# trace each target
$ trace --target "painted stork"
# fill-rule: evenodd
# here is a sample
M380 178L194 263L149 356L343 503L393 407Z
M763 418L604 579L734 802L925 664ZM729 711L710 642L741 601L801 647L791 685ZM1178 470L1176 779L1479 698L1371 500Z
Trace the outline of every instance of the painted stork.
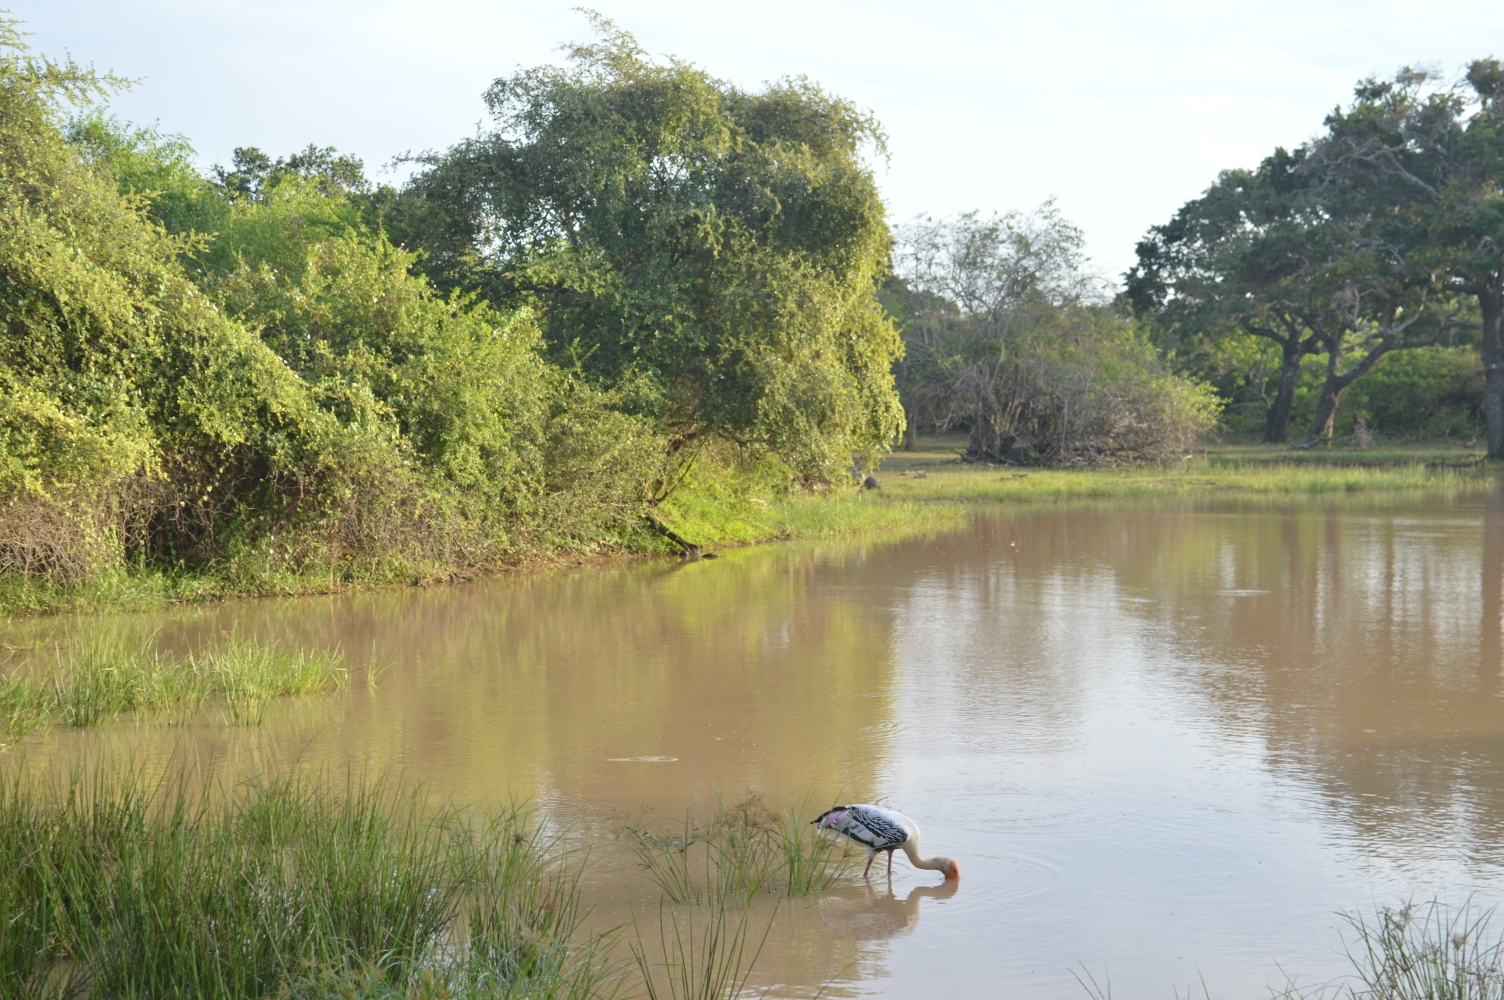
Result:
M919 853L920 832L916 823L902 813L871 804L855 804L832 808L811 822L821 830L831 830L867 847L870 854L862 877L867 878L873 860L878 852L888 852L888 874L891 878L893 851L902 848L915 868L940 871L946 879L960 879L957 863L947 857L922 858Z

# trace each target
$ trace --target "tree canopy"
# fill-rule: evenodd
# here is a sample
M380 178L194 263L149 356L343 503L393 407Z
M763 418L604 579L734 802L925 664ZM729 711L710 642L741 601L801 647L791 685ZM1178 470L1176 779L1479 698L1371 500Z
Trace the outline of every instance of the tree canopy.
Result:
M1490 431L1490 455L1504 457L1504 352L1498 332L1504 282L1498 243L1498 190L1504 154L1498 135L1496 101L1497 62L1474 62L1466 81L1446 87L1430 73L1404 69L1392 81L1364 80L1356 87L1354 103L1327 116L1324 132L1291 152L1280 148L1253 170L1227 170L1204 195L1185 204L1168 223L1153 228L1138 248L1139 263L1127 275L1129 301L1140 316L1153 316L1165 341L1190 357L1210 357L1241 338L1262 338L1280 350L1274 398L1266 397L1265 441L1285 441L1296 382L1305 356L1326 356L1311 435L1330 437L1341 394L1394 351L1455 343L1480 313L1485 376L1484 409Z
M101 88L87 70L30 58L10 22L0 22L0 525L0 568L70 580L131 560L178 570L215 566L223 579L258 580L257 590L306 574L401 573L496 562L535 547L592 546L634 517L660 441L653 430L542 357L538 327L526 307L503 312L462 294L443 295L414 271L415 255L395 248L368 220L357 163L304 154L278 162L239 154L235 171L204 179L191 168L183 141L88 114L68 122L65 116ZM329 184L330 161L347 183Z
M889 231L868 158L884 151L884 136L872 117L802 79L782 80L755 94L739 90L686 63L649 61L631 36L598 17L599 41L572 48L569 68L540 67L497 80L486 94L493 129L431 156L387 217L396 239L427 251L426 270L441 287L473 289L500 306L530 304L537 310L550 356L629 397L634 408L661 423L676 454L712 438L780 457L798 477L820 481L849 464L853 452L879 452L898 434L902 420L890 372L901 342L875 299L888 268Z
M890 292L903 321L907 353L900 371L911 423L969 431L967 458L982 462L1071 464L1125 458L1148 458L1182 450L1211 425L1218 407L1205 387L1169 372L1141 327L1119 315L1105 300L1103 282L1087 271L1083 234L1048 202L1033 213L983 217L973 211L952 219L919 219L899 230L896 282Z

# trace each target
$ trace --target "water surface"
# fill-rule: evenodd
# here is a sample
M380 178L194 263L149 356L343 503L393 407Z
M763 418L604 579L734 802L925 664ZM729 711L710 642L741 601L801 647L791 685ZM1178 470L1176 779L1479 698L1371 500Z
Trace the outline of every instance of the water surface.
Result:
M376 686L284 704L258 729L124 722L88 731L59 730L12 760L43 770L95 759L210 762L247 774L304 766L393 772L469 803L528 795L595 846L587 891L601 925L656 912L657 894L608 832L626 818L682 815L754 789L771 802L881 801L921 823L926 851L956 857L964 875L958 886L897 862L894 881L756 910L754 921L773 921L753 982L777 995L929 997L957 991L1004 997L1085 996L1068 970L1083 962L1120 997L1166 997L1204 979L1214 997L1261 997L1283 968L1312 983L1345 971L1338 912L1436 895L1504 900L1504 705L1501 701L1501 590L1504 586L1504 498L1469 500L1221 503L1175 508L989 509L956 531L911 538L746 549L701 562L647 561L424 590L225 605L147 619L50 621L6 626L7 642L20 647L57 630L161 627L164 643L188 646L229 632L343 646L353 660L385 666Z

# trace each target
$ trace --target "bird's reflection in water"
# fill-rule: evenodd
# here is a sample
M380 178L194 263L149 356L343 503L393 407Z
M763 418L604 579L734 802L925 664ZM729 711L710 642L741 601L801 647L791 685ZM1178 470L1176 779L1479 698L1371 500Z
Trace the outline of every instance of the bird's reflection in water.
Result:
M915 887L905 898L898 898L890 889L881 895L868 886L863 897L827 896L820 901L820 915L826 926L836 933L858 940L882 940L911 934L919 923L922 899L945 900L959 892L960 880L948 879L940 885Z

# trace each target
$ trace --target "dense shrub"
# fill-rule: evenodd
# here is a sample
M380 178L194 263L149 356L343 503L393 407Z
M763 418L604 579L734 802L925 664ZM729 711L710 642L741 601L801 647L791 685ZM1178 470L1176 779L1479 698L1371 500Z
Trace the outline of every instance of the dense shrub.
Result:
M1350 420L1361 413L1371 431L1387 435L1420 438L1452 437L1473 438L1482 430L1481 409L1484 373L1476 346L1436 347L1390 354L1364 379L1354 384L1342 398Z
M888 284L887 306L901 321L907 354L899 368L899 383L911 426L926 422L939 430L966 429L969 461L1071 465L1181 453L1214 423L1219 405L1208 386L1172 373L1142 327L1102 302L1100 283L1085 271L1084 236L1048 203L1031 215L1012 214L984 219L971 212L949 220L920 219L900 230L898 267L901 278Z
M646 483L656 475L662 444L646 421L619 413L611 397L543 359L537 324L526 307L503 313L460 294L442 296L411 270L415 259L367 224L371 200L318 174L329 162L312 155L313 170L269 167L250 184L242 174L212 182L191 171L182 142L95 116L60 125L67 103L101 87L89 72L29 56L5 24L0 61L0 569L72 583L128 560L169 568L212 571L235 586L264 589L363 574L411 576L494 564L540 550L618 544L636 529Z

